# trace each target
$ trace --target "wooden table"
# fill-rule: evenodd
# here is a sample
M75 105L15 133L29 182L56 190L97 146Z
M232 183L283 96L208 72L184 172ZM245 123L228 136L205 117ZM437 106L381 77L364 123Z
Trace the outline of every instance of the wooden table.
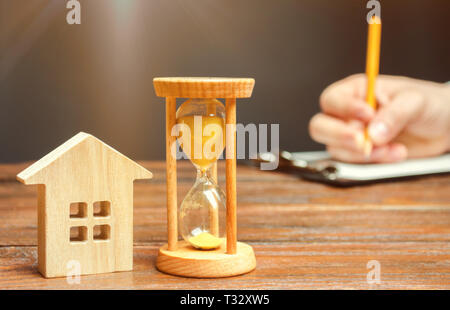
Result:
M65 278L45 279L37 272L36 242L37 236L36 187L24 186L15 181L15 175L29 164L0 165L0 289L68 289L116 289L120 288L151 289L372 289L450 289L450 176L438 176L406 181L349 188L336 188L301 180L294 176L275 172L264 172L252 167L238 166L238 239L249 243L255 248L258 269L246 275L224 279L187 279L163 274L154 269L158 247L166 241L165 168L163 161L141 163L155 174L151 182L136 182L134 200L134 271L81 277L81 283L69 285ZM179 195L180 202L193 183L195 172L190 162L181 162L178 169ZM381 268L381 284L369 284L366 279L368 271L367 264L370 260L378 260ZM219 164L220 184L224 186L224 163Z

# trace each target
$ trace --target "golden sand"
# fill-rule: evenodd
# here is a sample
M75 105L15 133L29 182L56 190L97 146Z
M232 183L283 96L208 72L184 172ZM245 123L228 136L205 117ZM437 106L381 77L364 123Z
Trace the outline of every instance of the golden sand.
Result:
M203 232L198 235L190 238L189 237L189 242L195 247L204 250L209 250L217 248L220 246L223 240L222 239L213 235L208 232Z

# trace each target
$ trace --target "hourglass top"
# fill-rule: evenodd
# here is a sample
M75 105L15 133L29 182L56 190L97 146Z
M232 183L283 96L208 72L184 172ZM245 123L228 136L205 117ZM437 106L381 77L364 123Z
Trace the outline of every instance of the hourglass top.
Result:
M162 97L193 98L247 98L251 97L252 92L255 82L255 80L251 78L231 78L209 77L160 77L153 79L154 86L157 96Z

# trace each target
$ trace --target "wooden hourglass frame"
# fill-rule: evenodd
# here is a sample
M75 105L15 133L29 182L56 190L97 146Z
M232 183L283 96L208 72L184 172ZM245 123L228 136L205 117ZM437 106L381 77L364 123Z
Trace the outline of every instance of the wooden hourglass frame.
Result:
M189 277L211 278L235 276L249 272L256 267L255 255L251 246L237 241L236 190L236 98L247 98L251 97L255 81L249 78L192 78L179 77L175 78L157 78L153 80L155 91L157 96L166 98L166 161L167 183L167 215L168 243L160 248L157 259L156 266L160 271L170 274ZM185 241L178 241L177 175L176 166L176 159L171 152L171 147L176 141L177 137L171 135L172 128L176 125L176 98L198 99L205 98L225 98L225 123L227 128L231 126L233 130L232 134L227 134L225 143L226 155L226 248L224 245L214 250L203 251L194 248ZM217 161L212 168L212 175L217 179Z

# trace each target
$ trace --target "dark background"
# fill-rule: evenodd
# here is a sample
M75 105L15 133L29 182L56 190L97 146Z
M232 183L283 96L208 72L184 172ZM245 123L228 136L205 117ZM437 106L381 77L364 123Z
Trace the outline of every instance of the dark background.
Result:
M366 25L366 0L131 0L80 0L82 7L82 25L66 24L66 0L0 0L0 162L14 162L40 158L79 131L89 132L134 159L164 159L164 100L155 96L151 79L156 76L212 76L255 77L256 83L253 98L238 101L238 123L280 123L280 147L293 151L322 149L307 136L308 119L318 111L318 98L323 88L337 79L365 70ZM381 73L403 75L442 82L450 80L450 0L392 0L381 1L383 26L381 62Z

